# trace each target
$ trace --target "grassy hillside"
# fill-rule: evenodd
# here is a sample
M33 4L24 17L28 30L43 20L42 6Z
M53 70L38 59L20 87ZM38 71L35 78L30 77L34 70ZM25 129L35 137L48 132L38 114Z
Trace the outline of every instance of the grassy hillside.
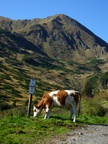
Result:
M84 85L86 81L87 77L91 76L94 73L98 75L99 72L102 75L106 70L102 69L103 65L104 67L106 63L103 59L92 58L84 64L80 64L76 62L69 60L71 61L64 61L52 59L30 42L24 38L23 38L17 34L1 29L0 32L1 37L0 44L0 79L2 83L1 82L0 89L0 109L6 109L10 107L10 105L20 105L27 102L28 98L29 94L28 95L30 77L31 78L35 78L37 82L36 89L34 96L34 99L37 99L45 93L43 92L59 89L78 89L73 82L74 80L74 75L80 81L82 85L82 89L84 89Z

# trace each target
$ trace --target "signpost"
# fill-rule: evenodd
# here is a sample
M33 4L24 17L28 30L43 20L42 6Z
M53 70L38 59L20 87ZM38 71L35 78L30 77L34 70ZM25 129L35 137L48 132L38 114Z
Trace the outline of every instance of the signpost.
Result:
M36 81L33 77L31 80L30 78L29 91L30 97L29 97L28 110L27 116L30 117L31 106L32 102L32 96L35 90L36 82Z

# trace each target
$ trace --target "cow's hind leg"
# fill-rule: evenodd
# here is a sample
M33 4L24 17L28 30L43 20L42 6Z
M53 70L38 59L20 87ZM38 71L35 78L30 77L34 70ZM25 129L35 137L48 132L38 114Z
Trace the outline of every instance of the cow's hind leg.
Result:
M73 106L73 113L74 115L73 122L77 121L76 120L77 111L76 107L76 103L74 103Z
M72 103L72 106L70 112L70 119L71 119L73 114L74 114L73 121L74 123L76 120L76 116L77 112L76 107L76 103L74 103L76 102Z
M73 112L73 108L71 106L70 113L69 119L72 119Z

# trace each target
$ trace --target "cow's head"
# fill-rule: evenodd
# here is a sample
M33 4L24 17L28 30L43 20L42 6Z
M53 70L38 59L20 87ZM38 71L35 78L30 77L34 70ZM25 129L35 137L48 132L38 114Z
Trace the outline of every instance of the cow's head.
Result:
M41 111L41 109L40 109L35 106L33 108L33 116L35 117L40 115Z

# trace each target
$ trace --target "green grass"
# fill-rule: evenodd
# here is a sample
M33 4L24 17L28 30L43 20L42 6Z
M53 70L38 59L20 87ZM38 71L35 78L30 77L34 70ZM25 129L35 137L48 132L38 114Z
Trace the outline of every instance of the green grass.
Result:
M50 119L46 120L43 119L44 115L44 111L40 116L41 117L33 118L32 115L29 119L26 115L26 109L22 107L23 108L17 109L19 108L15 109L6 111L0 113L0 144L30 144L34 143L39 144L47 144L49 140L50 140L54 137L65 134L66 133L73 130L78 127L82 127L89 124L108 124L108 118L104 117L95 116L83 115L83 114L78 117L77 118L77 122L75 123L68 119L69 115L69 111L68 113L65 109L56 108L52 110L51 117Z
M63 134L69 131L69 126L71 125L72 128L74 128L72 121L66 120L61 119L53 117L52 118L48 120L44 120L42 116L41 116L37 118L36 119L32 117L28 118L25 116L20 116L16 115L18 116L11 116L5 117L0 120L0 131L1 129L0 138L0 143L9 144L15 144L13 143L22 144L40 143L47 143L48 139L50 139L54 136L58 135L59 134Z
M93 124L99 125L97 124L101 125L105 125L108 124L108 117L92 116L85 115L81 115L77 120L78 123L86 125L95 125Z

